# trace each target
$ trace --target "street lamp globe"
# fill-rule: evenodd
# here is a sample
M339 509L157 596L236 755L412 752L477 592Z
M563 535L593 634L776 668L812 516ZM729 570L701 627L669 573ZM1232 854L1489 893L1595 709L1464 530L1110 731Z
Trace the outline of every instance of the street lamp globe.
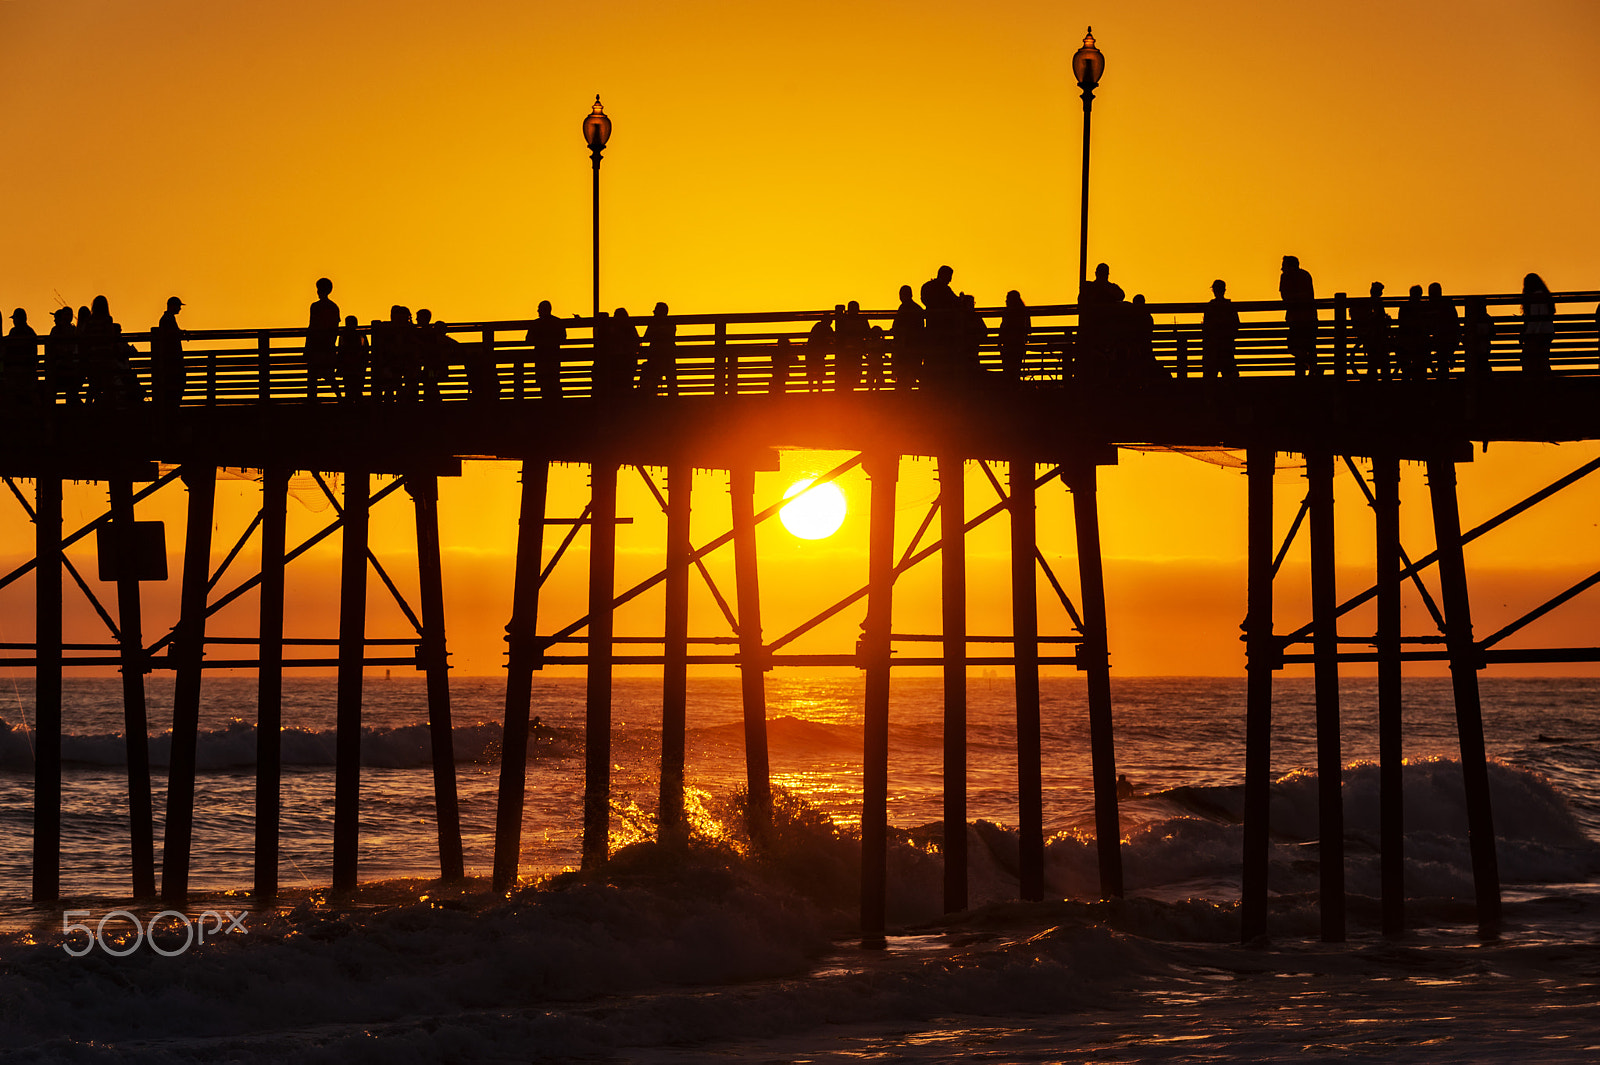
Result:
M591 112L585 119L583 125L584 138L589 147L597 151L605 146L611 134L612 124L611 120L604 112L598 93Z
M1073 74L1079 86L1087 90L1091 90L1096 87L1102 76L1105 64L1104 56L1097 47L1090 26L1082 45L1073 56L1072 63Z

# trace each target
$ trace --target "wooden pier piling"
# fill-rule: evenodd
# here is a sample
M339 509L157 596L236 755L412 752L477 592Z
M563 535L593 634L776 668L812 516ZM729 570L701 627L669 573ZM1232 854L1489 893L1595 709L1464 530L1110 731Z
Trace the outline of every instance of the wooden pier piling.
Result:
M1317 747L1319 850L1319 899L1322 939L1329 942L1343 941L1345 932L1344 826L1342 784L1342 764L1334 541L1333 455L1313 451L1305 456L1308 485L1313 629L1315 710Z
M1380 762L1380 860L1382 927L1384 936L1397 937L1405 931L1404 852L1403 755L1402 748L1401 569L1402 563L1399 536L1399 462L1391 457L1374 457L1373 464L1376 559L1377 612L1375 638L1377 662L1378 723Z
M32 893L35 906L49 906L59 901L62 824L61 746L62 742L62 577L64 565L62 546L62 481L58 472L46 467L36 477L35 520L36 565L33 862Z
M1067 482L1073 497L1082 602L1083 640L1078 649L1080 668L1086 672L1100 888L1103 897L1123 896L1119 803L1109 665L1106 603L1098 517L1096 468L1092 463L1067 471Z
M1477 673L1479 654L1474 642L1460 524L1454 463L1447 459L1434 459L1427 462L1427 474L1432 504L1449 659L1456 712L1479 925L1484 932L1494 932L1502 918L1496 849Z
M541 666L542 649L538 641L537 624L542 568L542 549L548 481L548 463L540 458L523 460L513 585L512 616L507 628L507 681L497 798L492 884L495 893L504 893L517 883L525 792L533 671Z
M585 783L581 865L586 868L605 862L609 853L611 730L612 711L613 637L618 464L614 461L598 459L592 464L592 517L590 548L588 648L585 742Z
M438 478L431 474L409 474L404 478L414 503L422 630L419 656L426 678L430 744L441 878L446 881L460 880L464 875L464 861L459 812L454 750L438 507Z
M688 834L684 806L690 563L693 466L679 461L669 466L667 475L666 554L661 762L658 804L658 840L668 844L683 844Z
M117 570L118 625L124 709L124 743L128 780L132 895L142 899L155 897L153 812L145 676L147 669L142 634L142 612L132 486L128 478L112 478L109 491L114 539L118 549Z
M1273 631L1273 482L1276 455L1270 447L1256 446L1247 451L1247 613L1244 625L1247 657L1245 781L1241 910L1241 942L1249 943L1267 935L1268 876L1270 851L1271 740L1273 677L1280 652Z
M281 759L286 535L289 469L271 466L262 471L262 516L260 539L259 636L257 754L255 802L255 874L254 893L257 903L271 903L277 896L279 881L281 802Z
M893 454L873 454L863 464L871 483L868 560L868 604L860 648L864 677L861 909L861 934L864 947L884 946L887 891L887 832L889 697L894 571L894 533L899 457Z
M341 566L339 639L336 690L335 794L333 854L333 890L346 892L355 888L358 881L363 680L364 676L366 599L370 518L370 474L358 470L345 473Z
M968 905L967 828L968 753L967 748L967 617L964 462L960 457L942 457L938 460L940 523L943 677L943 814L944 912L964 911Z
M1018 795L1019 896L1026 901L1042 901L1044 890L1044 854L1042 765L1036 564L1036 494L1033 459L1013 459L1009 465L1012 601Z
M758 555L755 534L754 501L754 469L740 464L730 471L731 518L735 559L737 613L747 784L747 821L752 844L763 846L771 828L772 806L765 694L766 653L762 639Z
M170 654L175 661L174 704L162 863L162 899L170 906L181 906L187 903L194 819L197 741L206 627L210 550L215 507L215 466L201 464L185 464L181 478L189 491L182 576L180 618Z

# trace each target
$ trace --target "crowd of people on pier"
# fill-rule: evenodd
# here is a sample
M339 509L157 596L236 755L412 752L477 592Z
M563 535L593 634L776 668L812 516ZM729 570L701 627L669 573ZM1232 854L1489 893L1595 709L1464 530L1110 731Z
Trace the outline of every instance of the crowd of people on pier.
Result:
M946 389L1007 385L1060 374L1082 382L1142 385L1170 378L1156 352L1154 319L1141 294L1129 299L1103 262L1081 289L1076 333L1035 334L1031 312L1016 289L1007 293L997 328L991 328L972 295L953 289L954 269L944 265L917 290L904 284L887 329L851 301L822 314L803 338L775 337L765 387L771 394L895 389ZM1383 282L1372 282L1368 296L1349 301L1349 345L1326 351L1313 278L1294 256L1283 257L1279 286L1294 375L1417 381L1489 373L1495 338L1516 334L1522 371L1548 375L1556 329L1555 298L1537 273L1523 278L1520 320L1505 324L1490 314L1484 297L1466 298L1461 314L1439 284L1412 285L1403 304L1385 303ZM363 328L355 315L341 317L330 278L318 279L305 333L303 382L308 400L437 401L448 391L477 399L498 399L505 391L495 351L456 341L428 310L393 306L387 319ZM112 316L106 296L97 296L88 307L56 309L52 329L41 338L18 307L0 350L0 388L8 405L179 405L190 385L178 317L185 303L174 295L148 335L147 387L136 368L140 355ZM624 308L597 316L588 348L567 347L567 325L544 300L526 330L525 345L532 350L532 387L517 393L553 399L588 391L579 380L564 386L563 363L588 372L594 397L678 395L684 385L682 353L693 353L721 392L728 389L729 355L723 345L682 347L667 303L657 303L642 329ZM1201 320L1199 377L1237 379L1242 322L1223 279L1217 279ZM746 357L754 350L748 340L737 347ZM985 364L985 347L999 355Z

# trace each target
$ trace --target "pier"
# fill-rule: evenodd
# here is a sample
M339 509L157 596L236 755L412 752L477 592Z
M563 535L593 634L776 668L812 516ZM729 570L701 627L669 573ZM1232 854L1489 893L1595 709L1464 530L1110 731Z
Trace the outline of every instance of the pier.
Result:
M1600 661L1600 646L1505 650L1502 640L1599 582L1598 572L1487 637L1474 635L1465 545L1599 469L1592 461L1477 527L1462 529L1455 481L1475 442L1600 439L1600 359L1594 311L1600 292L1559 293L1548 373L1521 369L1516 294L1481 297L1498 317L1488 365L1410 379L1371 373L1343 294L1319 302L1315 375L1296 375L1281 303L1239 303L1238 378L1203 376L1202 304L1150 304L1149 373L1108 362L1084 340L1076 305L1030 307L1033 328L1019 366L1006 366L993 331L1002 309L980 310L991 329L960 376L911 385L895 376L891 346L881 375L841 387L835 351L815 392L801 368L775 386L774 360L799 355L822 311L676 316L670 395L643 395L596 350L593 318L566 319L557 397L526 338L530 320L452 324L445 372L383 400L366 379L343 400L315 398L302 328L185 332L180 402L154 403L149 334L127 334L135 392L86 404L12 402L0 448L0 474L37 528L33 560L0 578L0 588L36 571L35 641L0 645L0 664L33 668L38 684L32 901L43 908L61 898L61 677L75 667L118 665L123 675L134 896L187 900L201 684L206 669L250 667L259 672L255 895L265 903L277 895L282 671L313 666L338 670L336 783L331 840L336 891L358 884L363 669L412 667L426 674L441 877L464 872L453 751L437 481L477 459L518 460L522 468L493 863L493 889L507 891L518 878L533 675L548 665L583 666L587 679L583 863L608 858L612 670L621 664L660 667L663 686L659 836L682 840L687 669L731 664L740 670L752 839L770 816L764 675L775 668L848 665L864 672L861 936L870 945L885 935L889 679L900 666L944 670L946 823L966 823L966 676L971 667L1010 668L1016 685L1020 897L1044 897L1039 669L1071 665L1087 677L1101 895L1123 894L1110 646L1099 537L1098 471L1126 447L1238 452L1248 472L1247 726L1241 938L1265 935L1273 676L1288 663L1316 669L1322 938L1346 936L1338 676L1342 663L1377 663L1380 695L1383 932L1405 930L1399 684L1405 662L1447 662L1453 678L1479 925L1493 929L1501 903L1477 675L1493 663ZM789 632L764 631L756 531L784 502L756 497L755 477L789 447L851 452L820 484L859 466L871 481L868 579ZM137 504L178 484L188 491L179 624L147 644L141 617L140 582L167 578L165 549L137 521ZM966 627L965 535L998 518L1010 528L1011 632L971 634ZM294 559L336 532L343 547L336 637L286 634L282 602ZM627 589L616 586L617 484L620 476L641 476L668 519L663 568ZM1340 603L1333 583L1335 477L1359 480L1376 522L1371 588ZM391 496L414 509L420 596L413 607L368 546L372 510ZM144 676L173 670L172 747L164 839L154 840ZM261 512L215 566L211 533L218 468L260 470ZM1075 593L1038 550L1037 496L1059 485L1071 493L1079 568ZM294 471L339 472L343 492L318 476L334 516L315 536L291 546L284 531L288 478ZM943 601L936 632L897 627L892 601L898 576L938 555ZM1292 541L1310 539L1312 617L1286 634L1273 629L1274 582ZM590 545L586 615L546 618L540 585L581 535ZM942 492L908 539L896 526L896 485L906 456L935 460ZM1400 478L1421 472L1429 485L1435 542L1414 557L1399 542ZM588 465L592 497L581 515L547 513L550 464ZM660 636L617 637L613 612L660 583L666 592ZM415 635L383 640L367 637L365 595L374 576L394 596ZM793 641L843 611L865 612L860 641L824 654L791 651ZM1273 525L1274 474L1283 455L1305 464L1305 500L1289 529ZM62 642L63 586L69 577L107 628L102 642ZM691 543L689 520L697 490L730 493L732 527L706 543ZM76 530L64 526L60 488L66 480L105 482L107 510ZM256 637L208 636L206 619L253 588L261 593ZM690 633L687 590L696 578L709 582L728 624L726 632ZM945 833L945 909L968 906L963 833ZM101 580L115 584L115 608L106 608L67 552L96 534ZM1436 631L1403 633L1398 609L1402 581L1420 588ZM1040 631L1039 576L1073 623L1069 632ZM701 560L731 548L736 587L718 589ZM1340 632L1340 616L1376 599L1375 632ZM262 563L255 574L227 579L253 537ZM982 470L994 498L965 499L968 466ZM893 310L863 313L887 329ZM1437 569L1437 599L1420 578ZM546 531L562 534L547 556Z

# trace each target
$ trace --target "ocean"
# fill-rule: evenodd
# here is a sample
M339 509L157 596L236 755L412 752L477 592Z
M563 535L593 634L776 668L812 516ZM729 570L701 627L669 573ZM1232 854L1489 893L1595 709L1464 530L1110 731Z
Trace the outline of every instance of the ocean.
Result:
M614 698L612 867L575 875L581 834L584 681L536 677L522 859L526 887L496 898L483 880L439 886L424 687L420 677L368 678L363 723L361 891L330 898L334 681L291 679L285 691L281 906L247 914L253 845L254 679L207 678L202 713L190 916L231 910L246 929L189 942L178 914L146 938L115 916L96 942L29 906L32 682L0 680L0 997L0 1053L19 1061L831 1061L1284 1060L1305 1055L1392 1060L1600 1060L1600 727L1600 680L1482 678L1495 826L1508 919L1497 939L1477 935L1449 680L1412 678L1405 687L1407 937L1378 936L1376 682L1353 678L1342 683L1349 942L1317 941L1317 797L1311 680L1277 681L1273 741L1271 944L1237 946L1245 682L1211 678L1114 679L1118 763L1135 792L1121 807L1127 898L1098 901L1084 683L1075 676L1043 680L1046 903L1016 903L1016 772L1010 678L970 680L968 840L972 910L947 918L941 912L941 681L897 679L891 705L889 949L864 952L854 939L862 686L858 677L792 679L776 673L767 683L772 779L782 794L776 843L753 855L742 838L738 789L745 783L738 679L691 680L687 785L698 846L687 857L654 847L660 681L619 679ZM119 908L146 923L160 905L130 900L120 680L70 679L65 694L63 904L92 926ZM503 680L457 677L451 688L467 873L483 879L491 866ZM152 728L158 845L168 737ZM152 722L170 717L170 678L149 681Z

